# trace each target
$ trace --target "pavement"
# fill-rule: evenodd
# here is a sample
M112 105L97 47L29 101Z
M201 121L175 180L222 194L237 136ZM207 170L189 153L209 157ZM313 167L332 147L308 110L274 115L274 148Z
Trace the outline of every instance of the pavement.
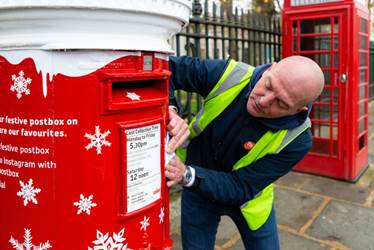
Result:
M353 183L296 172L292 172L278 180L275 184L275 202L281 249L288 250L374 250L374 101L369 106L369 167L357 182ZM237 230L230 218L225 216L222 219L218 229L216 244L216 250L230 249L235 250L243 250L244 246ZM173 242L173 249L182 249L180 235L180 195L178 192L171 194L170 224L171 236Z

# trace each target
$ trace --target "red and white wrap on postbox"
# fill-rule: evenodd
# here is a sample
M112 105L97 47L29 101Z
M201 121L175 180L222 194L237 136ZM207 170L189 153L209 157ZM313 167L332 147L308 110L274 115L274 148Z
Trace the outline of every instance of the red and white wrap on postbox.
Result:
M169 82L168 55L172 52L167 42L168 37L187 23L190 12L189 0L106 0L84 1L28 0L4 1L0 3L0 238L0 249L41 249L73 250L90 249L171 249L171 242L169 236L169 197L164 178L165 145L168 103L168 86Z

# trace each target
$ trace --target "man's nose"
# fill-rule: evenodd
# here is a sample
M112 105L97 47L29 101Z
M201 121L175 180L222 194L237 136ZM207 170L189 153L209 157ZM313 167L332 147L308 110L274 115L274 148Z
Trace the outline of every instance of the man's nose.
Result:
M267 94L260 97L262 98L260 98L258 103L262 108L266 108L270 106L272 103L274 99L274 95L270 93Z

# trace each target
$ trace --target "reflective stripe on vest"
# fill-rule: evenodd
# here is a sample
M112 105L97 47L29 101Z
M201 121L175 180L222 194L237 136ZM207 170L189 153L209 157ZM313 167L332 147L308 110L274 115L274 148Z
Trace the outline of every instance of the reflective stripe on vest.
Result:
M202 108L192 120L189 127L191 133L189 138L191 139L199 135L239 94L245 86L249 84L254 68L251 66L231 60L223 75L213 89L204 100L204 104ZM310 126L310 121L309 119L299 127L289 130L280 130L276 132L269 131L265 133L250 151L245 155L234 165L233 170L237 170L243 167L250 167L250 164L263 157L268 154L277 154L285 147ZM241 210L251 230L256 230L264 224L271 212L273 201L273 185L270 184L252 199L241 206ZM184 162L186 158L186 153L185 149L178 149L177 154Z
M248 85L254 69L252 66L232 60L231 59L224 73L216 85L204 100L204 104L198 113L192 120L189 126L190 132L190 139L191 139L197 136L205 129L208 124L212 121L220 114L224 111L224 110L235 98L243 89L244 87ZM213 112L205 112L205 110L213 110Z
M234 60L230 60L228 65L221 77L217 83L204 100L204 104L195 117L194 116L189 125L190 135L189 140L197 136L205 129L207 125L217 117L235 98L242 90L246 86L249 84L254 68L254 67ZM186 159L186 152L189 141L186 141L181 147L177 149L176 153L183 163ZM206 109L210 111L205 112Z

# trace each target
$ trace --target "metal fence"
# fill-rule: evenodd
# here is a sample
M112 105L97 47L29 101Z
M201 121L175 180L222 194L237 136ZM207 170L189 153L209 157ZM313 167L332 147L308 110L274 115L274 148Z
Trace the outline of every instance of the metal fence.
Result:
M374 41L371 41L370 44L370 71L369 76L370 74L369 89L369 101L374 101Z
M178 56L185 55L209 59L233 59L248 63L254 66L274 61L280 60L281 56L281 37L280 16L265 16L250 12L245 12L236 8L234 11L225 9L223 5L218 6L214 3L210 5L207 0L203 3L198 0L193 0L193 11L189 25L176 35L172 41L175 51ZM181 114L189 119L200 109L202 103L201 97L195 94L178 91L176 96L181 102L183 109Z

